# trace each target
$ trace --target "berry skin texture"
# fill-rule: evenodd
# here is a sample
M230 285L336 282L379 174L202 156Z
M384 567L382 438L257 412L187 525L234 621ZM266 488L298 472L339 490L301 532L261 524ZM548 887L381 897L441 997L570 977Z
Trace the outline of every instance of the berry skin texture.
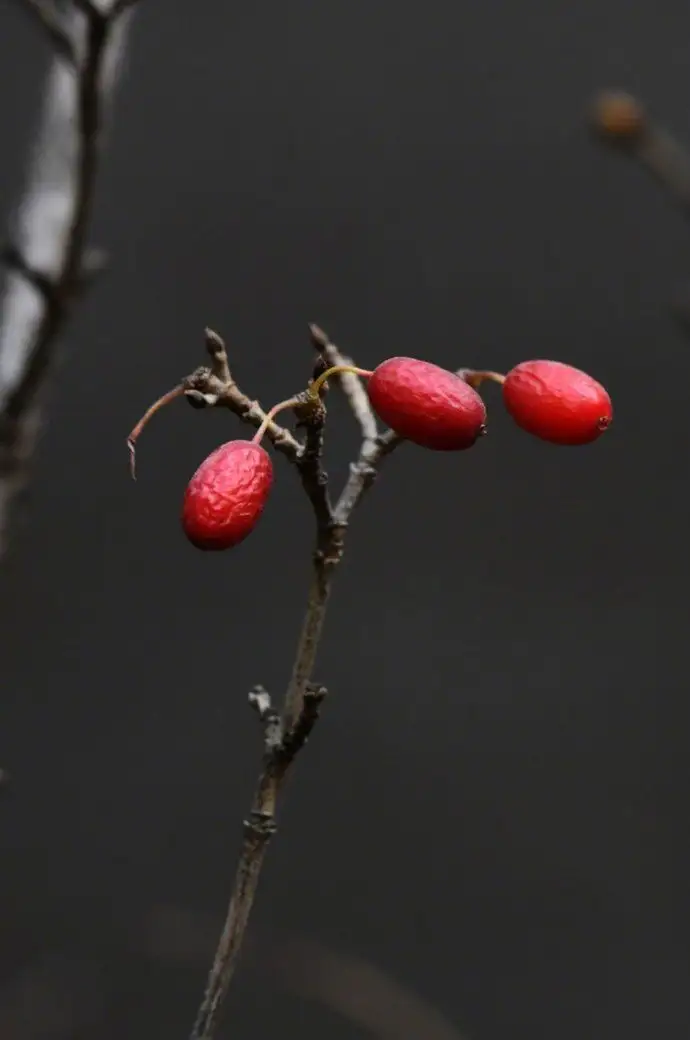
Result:
M447 370L426 361L405 357L393 357L380 364L374 371L368 382L368 393L372 406L379 417L403 438L425 448L442 451L462 450L471 447L485 430L486 408L481 397L464 379Z
M182 513L182 527L187 538L196 548L207 551L220 551L236 546L250 534L261 517L273 483L273 468L270 456L263 447L246 440L234 440L221 445L204 460L193 475L185 491Z
M584 445L595 441L611 424L613 416L611 399L603 386L583 371L557 361L535 360L520 363L508 373L503 384L503 399L508 412L519 427L544 441L561 445Z

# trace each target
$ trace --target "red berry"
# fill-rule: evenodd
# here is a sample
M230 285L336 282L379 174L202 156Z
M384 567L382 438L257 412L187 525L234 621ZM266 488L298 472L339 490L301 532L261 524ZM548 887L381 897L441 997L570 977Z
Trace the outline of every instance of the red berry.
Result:
M262 446L245 440L234 440L221 445L203 461L192 477L185 491L182 514L182 527L189 541L199 549L213 551L223 550L237 545L251 533L261 516L273 483L273 469L270 457Z
M486 410L481 397L465 380L451 372L426 361L404 357L395 357L386 360L375 369L368 383L368 391L372 406L381 419L402 437L425 448L446 451L466 449L472 446L480 435L485 432Z
M562 445L583 445L596 440L611 424L613 413L611 400L605 388L585 372L557 361L536 360L520 363L508 373L503 384L503 395L506 408L519 427L543 440Z

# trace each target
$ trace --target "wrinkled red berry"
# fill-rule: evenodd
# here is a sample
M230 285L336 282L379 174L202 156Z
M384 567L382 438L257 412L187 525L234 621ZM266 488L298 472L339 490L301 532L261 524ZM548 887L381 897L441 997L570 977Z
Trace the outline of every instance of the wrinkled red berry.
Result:
M586 373L561 362L546 360L535 360L520 363L508 373L503 384L503 395L506 408L519 427L543 440L562 445L584 445L597 439L611 424L613 413L611 399L603 386Z
M182 527L189 541L199 549L213 551L223 550L237 545L251 533L261 516L273 483L273 467L270 457L263 447L246 440L234 440L221 445L203 461L192 477L185 491L182 514Z
M386 360L375 369L368 382L368 391L372 406L381 419L402 437L420 446L434 450L449 451L470 448L485 430L486 410L481 397L465 380L451 372L426 361L404 357L395 357Z

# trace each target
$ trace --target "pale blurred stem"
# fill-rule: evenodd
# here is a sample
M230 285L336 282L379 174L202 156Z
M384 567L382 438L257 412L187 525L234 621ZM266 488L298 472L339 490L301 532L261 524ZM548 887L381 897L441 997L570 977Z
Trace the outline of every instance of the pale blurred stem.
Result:
M650 125L646 133L642 134L629 149L631 154L657 181L686 213L690 213L690 156L686 148L670 133L664 129L655 125Z
M58 6L43 0L19 0L40 29L44 29L54 50L29 182L17 210L15 241L4 249L3 259L9 268L0 321L0 555L7 547L9 519L17 496L26 481L38 425L40 400L54 366L57 342L77 300L99 266L87 249L105 117L116 84L124 50L132 3L117 3L105 11L82 0Z
M244 823L244 838L227 914L203 998L190 1040L212 1040L216 1033L224 1001L233 976L254 901L268 844L276 828L276 809L289 768L311 733L325 689L313 686L312 678L334 575L342 559L346 530L353 512L375 480L381 462L401 441L391 430L379 435L374 416L366 413L358 377L349 372L350 382L341 384L364 435L357 460L351 464L349 477L337 502L332 507L328 498L326 478L320 467L324 415L319 415L307 423L307 440L303 454L295 462L316 516L316 541L306 610L298 641L290 680L280 714L271 709L268 694L261 694L268 706L261 716L265 729L263 762L249 817ZM326 346L335 350L324 335L324 354Z

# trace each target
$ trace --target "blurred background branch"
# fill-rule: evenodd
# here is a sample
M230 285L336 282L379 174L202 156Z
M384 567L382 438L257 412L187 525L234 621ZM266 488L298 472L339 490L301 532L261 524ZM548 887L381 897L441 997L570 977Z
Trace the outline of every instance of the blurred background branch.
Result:
M51 42L53 55L45 86L45 98L26 187L17 209L11 241L4 248L2 257L8 270L0 312L0 555L6 551L12 507L26 481L38 429L43 393L54 366L57 342L81 293L104 264L101 253L89 249L88 241L103 136L109 109L122 66L134 4L131 0L103 5L83 0L58 3L51 0L16 0Z
M322 1005L379 1040L465 1040L465 1036L435 1007L366 958L339 950L316 939L300 935L271 935L250 940L251 969L291 996ZM153 908L145 924L142 949L154 962L202 964L215 937L214 917L189 908L163 904Z
M680 209L686 217L690 217L690 151L668 130L651 117L639 99L624 91L603 91L595 100L592 110L592 127L602 142L632 159L654 178L668 196ZM686 335L690 335L690 281L686 281L684 288L673 300L673 313Z
M270 960L278 981L289 991L303 998L318 1002L357 1025L379 1040L463 1040L462 1035L437 1009L403 986L383 971L365 959L331 949L316 941L296 936L277 945Z

